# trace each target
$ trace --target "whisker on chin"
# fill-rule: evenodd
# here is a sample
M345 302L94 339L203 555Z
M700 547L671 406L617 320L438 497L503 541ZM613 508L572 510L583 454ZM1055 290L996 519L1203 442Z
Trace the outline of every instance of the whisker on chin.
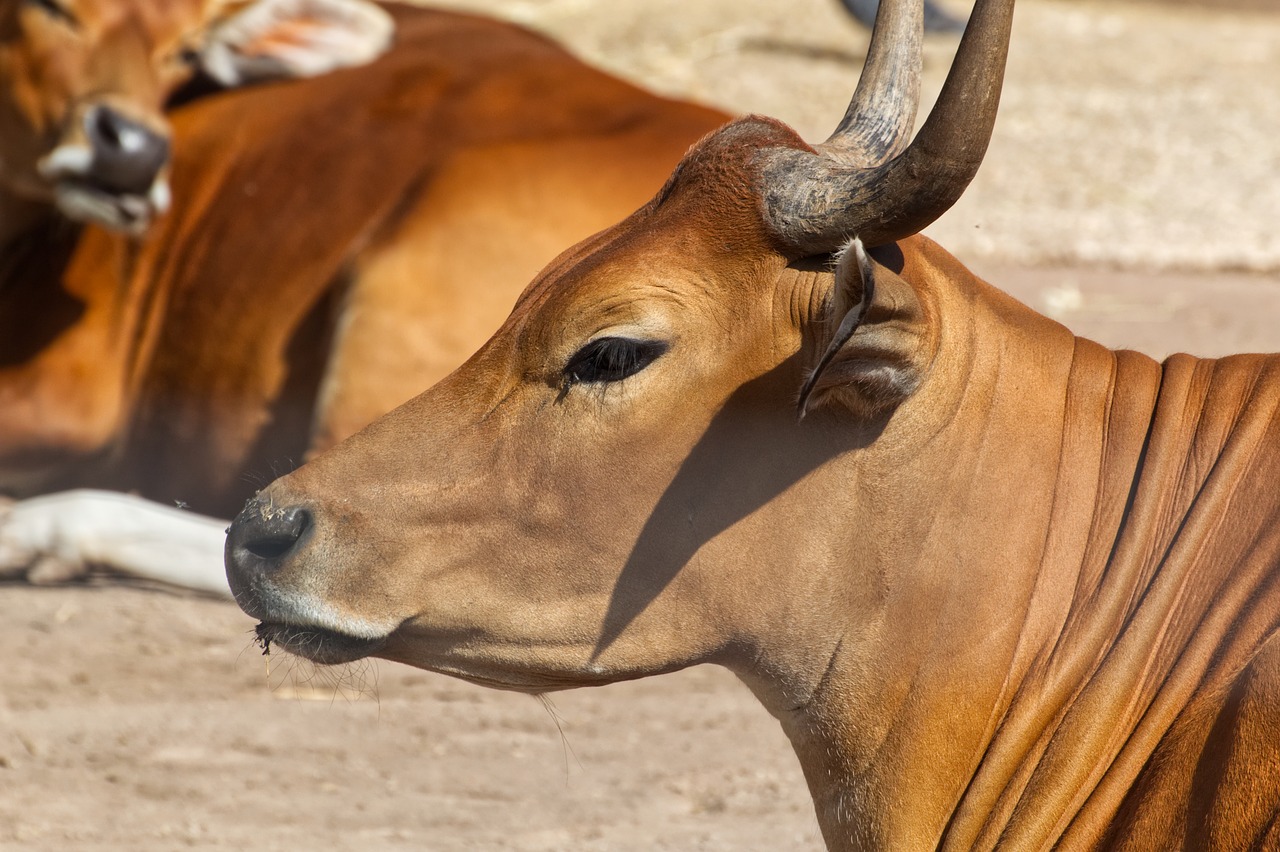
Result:
M563 721L551 697L546 693L536 693L532 696L538 701L551 719L559 735L562 745L562 752L565 780L567 786L569 775L569 757L572 756L574 762L580 770L584 770L583 765L569 741L563 726Z
M296 698L302 698L305 690L332 690L330 697L331 704L340 697L348 703L364 700L372 700L381 708L376 661L368 658L332 665L317 664L305 656L286 651L283 655L270 653L272 643L283 646L287 645L318 653L323 651L326 636L303 629L289 628L277 628L271 640L257 633L239 654L241 658L251 649L261 649L261 654L266 660L266 677L268 690L275 693L287 684L293 688ZM272 657L282 660L282 664L272 667Z

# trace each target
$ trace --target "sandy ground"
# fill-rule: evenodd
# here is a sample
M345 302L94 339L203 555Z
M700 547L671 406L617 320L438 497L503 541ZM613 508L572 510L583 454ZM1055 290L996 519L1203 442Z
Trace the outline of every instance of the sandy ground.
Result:
M162 850L213 847L232 849L814 850L822 847L798 765L777 726L733 677L713 668L555 697L550 708L528 697L492 692L387 663L321 672L274 657L271 671L250 641L251 620L226 604L112 583L68 588L0 587L0 645L7 653L0 685L0 849ZM986 277L1091 337L1156 353L1280 349L1280 15L1163 5L1022 0L1006 100L990 158L969 197L930 231ZM813 138L821 137L842 110L866 39L822 0L788 3L669 0L477 0L468 4L543 26L592 59L669 92L784 117ZM951 45L931 42L929 72L936 85Z
M426 849L431 850L817 849L821 846L797 764L779 730L739 684L719 670L701 669L651 681L557 695L550 711L533 698L483 689L387 663L321 671L275 656L271 673L250 641L250 621L229 605L119 587L57 589L0 588L0 640L7 652L0 717L0 849L164 850L209 846L242 850Z
M962 200L927 232L964 259L991 258L1021 263L1096 264L1146 270L1176 268L1280 271L1280 4L1269 0L1271 12L1230 11L1166 0L1135 4L1108 0L1019 0L1000 117L984 167ZM457 0L448 5L507 15L549 33L592 62L669 94L715 103L737 113L756 112L782 118L813 142L826 138L843 113L858 76L869 35L829 0ZM930 37L926 46L924 96L931 103L949 68L956 38ZM937 1L962 12L964 2Z

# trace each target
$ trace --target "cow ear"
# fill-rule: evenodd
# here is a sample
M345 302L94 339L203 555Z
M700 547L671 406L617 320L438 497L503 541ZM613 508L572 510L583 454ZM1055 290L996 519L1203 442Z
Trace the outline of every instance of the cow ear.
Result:
M923 307L912 285L868 254L860 240L854 239L837 257L833 286L824 331L826 344L801 389L798 401L798 414L802 419L809 410L823 405L842 404L861 416L877 416L893 409L917 389L931 349Z
M222 85L232 86L272 79L308 77L373 61L390 47L394 33L394 22L388 13L367 0L256 0L238 6L235 12L213 25L207 34L200 57L203 70Z

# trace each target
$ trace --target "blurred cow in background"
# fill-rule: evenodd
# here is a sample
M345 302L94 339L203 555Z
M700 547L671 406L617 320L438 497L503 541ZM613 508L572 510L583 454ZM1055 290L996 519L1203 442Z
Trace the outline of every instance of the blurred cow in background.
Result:
M228 87L263 79L315 76L340 67L366 63L388 48L393 28L389 15L365 0L260 0L237 3L215 0L19 0L0 7L0 235L0 246L40 236L32 229L47 217L49 203L70 218L138 234L169 205L170 130L162 112L165 100L200 69Z
M116 494L45 495L73 488L106 488L229 517L282 460L297 461L351 433L445 375L496 328L524 282L560 250L624 215L651 194L690 144L726 119L714 110L660 98L589 68L546 39L514 26L478 17L350 0L267 0L233 6L152 0L35 1L7 6L0 24L0 389L0 494L29 499L0 510L0 571L79 570L88 562L125 563L145 575L225 593L220 561L223 523ZM163 116L164 97L198 68L222 85L314 74L344 65L359 66L318 78L208 93ZM189 536L159 533L169 515Z

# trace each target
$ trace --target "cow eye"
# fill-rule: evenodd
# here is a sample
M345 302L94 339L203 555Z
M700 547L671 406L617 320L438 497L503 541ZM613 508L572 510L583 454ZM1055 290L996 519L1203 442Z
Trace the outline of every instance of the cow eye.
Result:
M581 383L606 383L619 381L637 373L663 354L668 349L667 344L656 341L645 341L619 337L604 337L592 341L584 346L571 358L564 370L566 386Z
M176 65L189 66L193 67L199 64L201 57L200 52L194 47L190 45L182 45L173 51L171 55L171 59Z
M72 26L77 26L78 22L74 14L57 0L24 0L29 7L38 9L50 17Z

